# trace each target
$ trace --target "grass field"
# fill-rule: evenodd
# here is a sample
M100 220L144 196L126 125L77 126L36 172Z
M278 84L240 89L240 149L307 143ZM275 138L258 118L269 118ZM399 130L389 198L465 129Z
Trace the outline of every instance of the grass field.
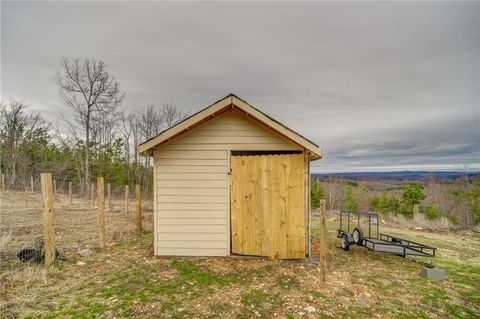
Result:
M2 204L0 228L6 242L2 252L0 283L0 318L279 318L480 318L480 234L470 231L445 233L416 231L389 226L382 227L382 231L430 244L439 248L435 264L447 270L447 280L441 281L428 280L420 277L421 265L399 257L378 254L360 247L353 247L347 252L340 249L335 234L337 223L333 215L328 218L328 275L326 285L320 285L317 265L301 261L276 261L253 258L159 258L151 255L152 229L152 217L148 202L145 217L146 233L135 235L133 215L125 216L118 211L107 213L108 247L87 258L78 256L76 252L79 247L96 245L96 211L78 198L73 208L63 204L65 198L60 197L56 205L58 246L63 258L50 268L24 264L14 259L14 252L27 241L41 233L38 195L5 192L2 196ZM318 225L313 223L313 238L318 234ZM119 199L114 205L120 210L122 203ZM315 307L314 313L306 311L309 306ZM86 265L76 265L80 260Z

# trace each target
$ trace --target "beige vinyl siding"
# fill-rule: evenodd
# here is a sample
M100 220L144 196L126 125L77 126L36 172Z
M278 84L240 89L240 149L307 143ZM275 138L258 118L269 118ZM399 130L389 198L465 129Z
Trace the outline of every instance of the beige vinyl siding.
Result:
M221 114L227 111L237 111L260 123L265 127L274 131L308 151L309 155L312 159L317 159L321 158L321 151L318 146L259 111L244 101L231 94L199 112L188 118L186 120L163 132L157 136L143 143L139 147L139 152L144 155L151 155L154 148L175 138L180 134L183 134ZM255 130L251 130L247 124L236 122L234 118L231 122L216 123L216 130L221 131L223 130L222 126L228 126L228 131L232 128L237 131L251 131L253 132L244 134L253 134L250 136L257 136ZM274 149L274 143L268 147ZM233 133L233 137L239 136ZM281 144L276 145L281 147Z
M237 111L229 111L184 135L156 148L154 153L155 167L156 225L156 255L164 255L225 256L230 254L230 192L229 188L230 150L303 150L298 145L294 144Z

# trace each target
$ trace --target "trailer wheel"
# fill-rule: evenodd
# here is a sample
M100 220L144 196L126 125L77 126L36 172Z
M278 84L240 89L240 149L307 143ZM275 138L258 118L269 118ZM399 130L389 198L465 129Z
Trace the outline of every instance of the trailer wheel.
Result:
M341 240L341 247L346 251L350 250L349 249L350 244L348 240L347 235L343 234L345 235L342 235Z
M353 233L353 242L357 245L362 245L363 243L363 231L359 228L354 228Z

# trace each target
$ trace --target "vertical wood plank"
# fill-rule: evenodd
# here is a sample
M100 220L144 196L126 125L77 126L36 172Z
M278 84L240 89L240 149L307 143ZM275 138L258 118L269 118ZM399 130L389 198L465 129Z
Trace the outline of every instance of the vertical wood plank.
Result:
M249 204L250 212L249 224L250 226L250 233L252 236L251 240L247 241L250 243L250 251L252 255L258 255L259 253L257 249L260 240L257 236L257 219L258 221L257 213L259 212L257 198L257 176L254 174L257 173L257 168L258 156L253 156L250 162L250 169L249 173L250 179L249 190L249 194L250 206Z
M2 192L5 192L6 191L5 186L5 176L2 172L1 177L1 186Z
M127 185L125 185L125 189L124 202L124 214L127 215L128 215L129 211L128 203L129 199L129 186Z
M55 260L55 247L54 224L53 195L52 184L52 177L51 173L41 173L41 184L42 200L43 214L44 246L45 260L45 264L48 265L52 264Z
M237 217L236 219L237 211L236 209L237 205L237 197L238 193L235 188L237 188L235 179L237 175L237 162L238 156L231 156L231 190L230 188L231 207L230 215L231 221L231 250L233 254L238 253L237 222Z
M262 203L262 199L261 178L262 171L261 164L263 156L254 156L254 162L253 173L255 177L253 180L253 189L252 198L254 201L253 205L254 209L251 214L254 216L254 223L255 243L253 249L256 255L260 255L262 254L264 238L263 227L263 218L264 212Z
M320 227L319 250L319 258L320 276L320 280L324 285L326 281L326 262L327 264L326 258L327 250L326 239L327 241L326 232L327 232L326 227L326 202L323 198L320 201Z
M136 186L136 228L137 232L141 233L142 231L142 221L141 202L141 187L138 183Z
M242 253L246 253L245 241L246 235L245 237L246 226L245 224L248 213L245 208L247 208L246 203L248 203L248 199L247 188L246 188L248 181L246 180L247 176L246 172L248 170L246 157L242 157L240 166L241 168L240 173L238 176L238 181L239 193L241 194L239 210L238 215L238 221L239 221L238 225L240 246L239 248Z
M245 186L247 182L245 179L246 175L245 173L247 168L246 165L246 161L241 157L240 171L238 175L238 189L240 196L239 209L237 217L238 217L238 231L239 249L240 253L245 253L245 223L244 225L245 218L248 212L246 212L245 208L245 204L247 201L248 194L247 196L245 189Z
M267 158L267 163L269 167L269 177L268 181L269 187L268 199L270 202L270 214L269 227L266 229L269 229L270 243L270 251L268 257L273 258L275 254L276 248L276 234L275 232L278 219L276 215L278 210L277 205L279 200L274 196L276 195L275 191L276 187L275 180L275 173L276 169L274 165L274 156L270 154Z
M304 188L305 184L304 175L304 154L289 154L288 179L288 185L286 190L287 202L287 211L289 223L287 225L287 246L288 244L287 254L289 259L304 258L306 249L305 242L305 195Z
M100 247L101 249L105 248L106 243L105 226L105 208L104 185L104 178L102 177L97 177L97 203L99 215L99 237Z
M243 216L242 222L244 226L242 233L244 249L245 253L251 255L253 250L255 235L252 228L253 221L252 220L253 216L252 215L253 211L252 194L253 193L251 175L253 160L252 162L252 157L247 157L247 159L245 162L245 174L246 172L244 185L245 187L244 215Z
M273 245L271 254L270 258L280 258L281 241L280 234L281 207L280 182L279 183L281 173L279 171L280 168L278 164L279 164L277 157L272 156L272 165L271 163L272 171L272 178L271 182L272 188L272 197L273 211L272 218L272 239Z
M56 179L54 179L53 182L53 191L55 195L57 192L57 188Z
M253 255L255 251L255 217L254 212L256 208L255 205L255 200L253 195L255 191L255 182L252 174L255 170L255 156L249 156L249 160L246 161L247 167L247 199L246 206L245 210L248 212L244 221L246 228L244 231L244 235L249 233L249 236L244 236L245 245L246 251L249 255Z
M108 212L111 213L112 211L111 194L111 183L107 183L107 189L108 205Z
M293 182L295 186L295 199L293 199L296 211L295 216L295 233L294 237L296 242L295 246L296 248L291 258L305 258L309 246L307 239L309 235L308 226L308 203L309 197L307 194L307 203L304 195L309 193L308 185L309 181L308 176L305 182L305 167L306 165L303 154L299 154L294 156L294 180Z
M305 258L305 241L301 239L305 237L305 212L304 208L305 198L305 193L303 192L305 180L304 179L304 158L303 154L298 154L302 157L292 153L290 160L291 165L289 182L290 188L286 190L290 194L289 199L289 209L288 213L290 217L291 224L288 226L290 242L289 245L289 258Z
M241 198L240 207L238 216L239 220L239 231L240 249L243 254L246 250L245 244L245 240L246 236L245 235L246 227L245 223L248 212L246 210L246 204L248 201L248 195L246 191L246 186L247 180L246 182L247 161L242 157L241 170L241 174L239 174L239 181L238 185L240 190Z
M294 165L296 164L295 158L293 154L286 156L285 185L285 189L284 193L286 205L286 251L283 253L287 256L284 258L293 258L295 251L299 250L296 248L297 242L296 238L297 230L296 223L298 218L297 214L299 213L297 208L299 207L298 203L295 201L299 198L297 197L298 185L294 182L296 182L295 177L296 170ZM303 197L301 200L303 201Z
M295 203L296 195L297 186L295 183L295 174L296 172L294 168L295 161L293 155L286 155L285 158L286 169L285 170L285 189L284 193L286 206L286 215L285 219L286 233L286 238L285 242L286 244L286 248L284 253L286 257L283 258L292 258L293 254L298 249L295 247L297 243L296 236L296 224L297 218L296 214L298 214L297 207L299 206Z
M239 169L237 177L237 189L239 196L237 220L238 234L237 232L238 244L238 249L240 253L244 253L244 225L243 221L246 213L244 209L244 204L246 201L245 184L244 175L246 167L245 168L245 163L244 159L239 157L241 161L239 164Z
M31 178L31 193L34 193L34 180L32 175Z
M287 186L288 160L288 156L277 156L278 161L279 173L279 190L280 202L279 239L280 246L279 249L279 256L276 258L283 259L288 257L287 252L287 192L288 184Z
M270 223L268 222L269 210L270 205L268 195L269 191L268 186L268 169L267 156L260 156L260 188L258 193L259 195L260 210L259 217L261 219L259 223L260 230L258 235L261 239L260 254L263 256L270 256L270 245L271 237L269 233Z

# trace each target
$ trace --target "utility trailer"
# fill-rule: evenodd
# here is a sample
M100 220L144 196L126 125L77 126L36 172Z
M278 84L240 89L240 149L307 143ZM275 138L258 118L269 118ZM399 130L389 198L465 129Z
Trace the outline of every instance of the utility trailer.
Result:
M341 239L341 245L344 250L348 250L350 246L354 244L365 247L374 251L382 253L392 254L404 257L409 256L434 257L436 252L436 248L423 244L400 238L384 234L379 232L379 219L377 213L363 212L340 211L340 226L337 233L337 237ZM368 236L364 236L367 234L367 226L368 228Z

